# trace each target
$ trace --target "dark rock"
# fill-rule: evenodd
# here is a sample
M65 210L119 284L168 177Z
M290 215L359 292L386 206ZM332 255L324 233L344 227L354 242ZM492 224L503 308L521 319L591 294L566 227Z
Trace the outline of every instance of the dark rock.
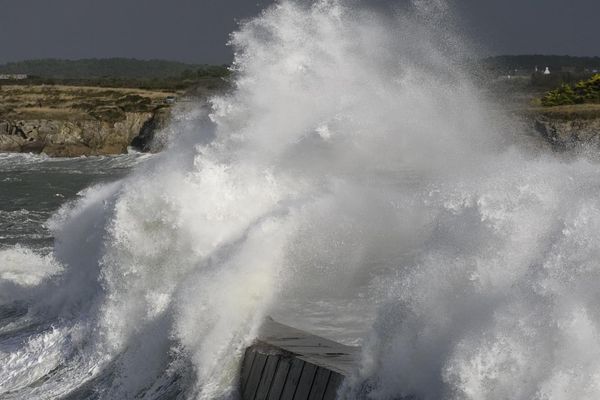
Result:
M148 112L125 112L119 120L86 119L80 120L62 120L40 119L9 121L0 121L0 152L27 152L38 153L42 152L50 156L65 157L75 157L85 155L95 155L118 154L126 153L129 145L133 142L141 151L150 151L150 143L154 135L155 130L166 126L170 113L169 109L163 108L154 113Z
M552 118L545 116L541 116L534 119L534 129L553 146L556 150L569 150L583 145L600 147L600 118L596 119L574 119Z
M166 108L163 108L156 110L152 117L144 123L140 131L139 135L134 138L131 143L131 146L136 149L143 152L155 152L163 149L158 146L153 146L153 142L155 137L155 133L161 129L165 128L168 122L170 115L170 109Z
M61 145L51 144L43 147L42 152L47 155L53 157L73 157L88 156L93 155L93 151L88 147L84 145L77 144L65 145Z
M11 133L12 125L5 121L1 121L3 122L0 122L0 135L8 135Z
M21 152L28 153L33 153L37 154L41 153L45 146L46 145L42 142L33 140L32 141L28 141L24 143L21 147Z

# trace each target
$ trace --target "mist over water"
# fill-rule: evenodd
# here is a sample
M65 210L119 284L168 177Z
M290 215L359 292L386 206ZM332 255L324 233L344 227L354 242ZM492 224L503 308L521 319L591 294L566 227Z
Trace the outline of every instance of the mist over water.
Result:
M344 2L320 1L310 5L281 1L241 27L230 39L236 52L233 91L213 99L211 111L196 107L179 110L170 129L172 139L168 150L139 164L129 176L112 183L95 184L61 207L48 223L55 242L49 256L20 245L0 250L0 395L3 399L236 398L240 356L266 316L348 343L363 345L363 357L354 377L342 388L345 398L391 399L411 395L424 399L596 399L600 393L599 296L600 166L585 159L568 161L527 154L512 142L511 125L483 100L460 67L462 59L471 56L453 29L449 9L441 2L414 2L389 16Z

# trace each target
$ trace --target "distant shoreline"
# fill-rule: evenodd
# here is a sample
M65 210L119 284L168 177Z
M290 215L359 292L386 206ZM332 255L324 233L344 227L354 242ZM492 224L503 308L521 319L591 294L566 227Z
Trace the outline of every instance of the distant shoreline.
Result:
M72 157L94 155L123 154L136 139L140 150L144 150L145 140L150 140L155 130L165 125L169 117L171 105L169 99L175 100L181 93L138 89L94 87L90 86L38 85L3 85L0 89L0 152L21 152L42 153L54 157ZM146 139L140 140L140 135Z
M60 60L56 59L34 60L0 65L0 152L26 152L41 153L57 157L89 155L123 154L131 144L142 151L151 151L150 145L155 131L167 126L173 100L190 95L203 98L227 89L230 71L227 66L189 64L160 60L112 59ZM569 148L578 143L586 143L600 136L600 104L588 104L548 107L538 106L540 94L555 87L556 83L564 79L574 79L597 64L600 69L600 57L536 56L491 56L478 62L483 68L480 83L493 101L502 100L515 117L528 119L532 128L557 149ZM555 73L549 78L538 79L533 71L537 65L549 65ZM518 73L514 77L501 75L506 73Z
M230 73L228 66L191 64L160 60L142 60L119 58L103 59L62 60L56 59L31 60L0 65L0 152L23 152L42 153L55 157L74 157L84 155L124 154L131 145L142 151L156 150L150 146L155 132L167 125L173 103L178 99L187 96L205 98L227 87L227 78Z

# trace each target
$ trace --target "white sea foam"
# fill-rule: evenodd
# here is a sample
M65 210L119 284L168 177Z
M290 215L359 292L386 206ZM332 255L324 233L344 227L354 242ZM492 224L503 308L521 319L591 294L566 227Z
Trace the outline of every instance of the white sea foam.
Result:
M44 280L61 272L62 268L50 255L42 256L29 249L20 246L16 246L11 248L0 250L0 305L22 299L22 295L29 289L39 284Z

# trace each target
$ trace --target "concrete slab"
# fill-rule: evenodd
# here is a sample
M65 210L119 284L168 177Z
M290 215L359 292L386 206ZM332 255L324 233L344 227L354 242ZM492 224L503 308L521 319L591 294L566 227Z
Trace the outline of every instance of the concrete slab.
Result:
M344 379L352 373L359 356L360 348L344 345L279 323L269 318L265 322L255 343L246 350L240 376L243 400L333 400Z

